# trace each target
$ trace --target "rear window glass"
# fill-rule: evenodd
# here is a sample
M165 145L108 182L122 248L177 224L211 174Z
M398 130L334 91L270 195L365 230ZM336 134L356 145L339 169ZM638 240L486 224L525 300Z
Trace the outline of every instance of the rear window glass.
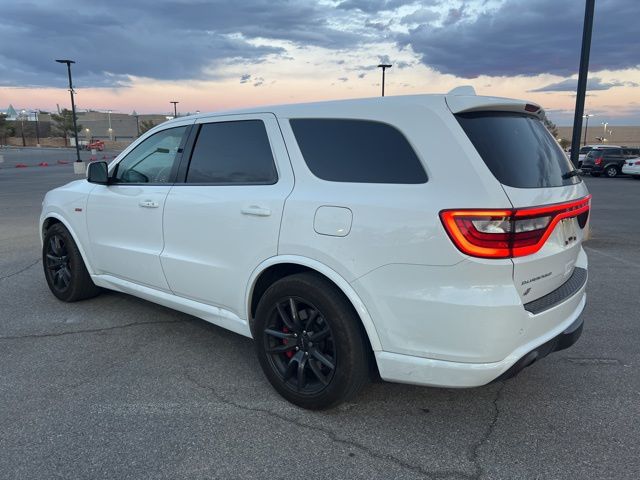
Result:
M518 188L556 187L575 184L581 181L579 176L571 173L574 169L570 161L539 119L534 117L515 113L499 112L475 112L455 115L460 124L487 166L499 182L505 185Z
M338 119L291 119L290 123L303 156L308 167L314 175L324 180L339 182L407 184L418 184L427 182L427 175L415 152L402 133L394 127L385 123L362 120Z

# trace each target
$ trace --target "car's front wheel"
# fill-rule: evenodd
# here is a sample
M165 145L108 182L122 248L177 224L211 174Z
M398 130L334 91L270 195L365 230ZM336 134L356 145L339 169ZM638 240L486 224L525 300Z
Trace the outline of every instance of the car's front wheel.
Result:
M100 289L94 284L86 268L77 246L68 230L59 222L47 229L44 239L42 253L42 257L46 281L52 293L60 300L67 302L73 302L95 296L100 293Z
M259 302L253 331L258 358L265 374L272 385L284 398L301 407L311 409L324 409L332 407L354 396L368 379L368 347L360 321L352 306L342 293L326 279L312 273L302 273L287 277L273 284L265 293Z

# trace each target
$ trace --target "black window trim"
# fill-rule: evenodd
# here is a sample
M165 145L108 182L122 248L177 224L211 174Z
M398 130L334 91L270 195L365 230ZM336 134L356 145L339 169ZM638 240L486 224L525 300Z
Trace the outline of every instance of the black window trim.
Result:
M174 186L224 186L228 187L245 186L263 186L276 185L280 180L280 174L276 157L267 125L263 118L254 118L231 119L228 117L219 117L225 120L209 119L205 122L194 124L186 142L184 150L177 171L177 175ZM187 177L192 158L197 140L203 125L222 123L242 122L243 121L259 121L263 124L271 153L273 163L275 170L275 177L274 181L264 182L231 183L227 182L187 182Z
M176 184L180 167L186 150L186 146L193 129L193 124L189 124L185 125L178 125L169 127L158 131L147 137L123 157L118 162L114 167L110 176L110 177L116 174L120 164L126 158L140 145L149 139L158 134L172 129L186 127L181 140L176 157L174 160L169 177L171 181L162 183L154 182L144 183L138 182L134 183L130 182L119 182L115 181L107 185L110 186L172 186Z
M426 161L422 157L421 153L412 142L399 127L386 121L368 118L356 117L331 117L309 116L302 116L300 117L290 117L286 118L290 130L296 143L297 148L303 161L302 163L312 177L320 181L335 184L340 184L381 185L421 186L430 182L430 176L426 166ZM418 183L373 182L354 182L335 180L327 180L316 175L309 166L305 158L291 122L297 120L338 120L357 121L385 125L397 131L410 147L418 160L420 168L424 171L425 181Z

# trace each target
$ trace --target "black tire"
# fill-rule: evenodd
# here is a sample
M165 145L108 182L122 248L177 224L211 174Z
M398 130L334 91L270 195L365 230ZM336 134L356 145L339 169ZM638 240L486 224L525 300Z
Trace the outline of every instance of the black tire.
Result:
M636 180L640 180L640 175L633 175L633 178Z
M617 166L613 165L610 166L606 167L605 172L604 170L605 174L608 178L613 178L619 175L619 170Z
M590 173L591 176L596 177L598 177L602 174L598 173Z
M100 288L93 283L76 244L68 230L61 223L56 223L47 230L44 239L42 253L42 259L46 281L51 291L60 301L73 302L93 297L100 293Z
M369 379L369 348L361 322L349 301L331 282L316 274L308 272L292 275L276 282L267 289L258 304L253 331L257 356L267 378L277 392L290 402L303 408L317 410L330 408L354 396Z

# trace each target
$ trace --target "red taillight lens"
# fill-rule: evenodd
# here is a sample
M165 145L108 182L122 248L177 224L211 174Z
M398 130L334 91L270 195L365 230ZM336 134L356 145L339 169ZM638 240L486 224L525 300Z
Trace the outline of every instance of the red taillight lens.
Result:
M635 164L636 165L640 165L640 161L636 161Z
M594 162L596 166L597 165L601 165L603 160L603 157L600 157L596 158Z
M448 234L459 250L471 256L485 258L511 258L532 254L541 249L558 222L564 218L581 216L580 227L584 228L590 205L591 194L581 200L546 206L520 209L482 210L478 209L456 210L444 210L440 212L441 220Z

